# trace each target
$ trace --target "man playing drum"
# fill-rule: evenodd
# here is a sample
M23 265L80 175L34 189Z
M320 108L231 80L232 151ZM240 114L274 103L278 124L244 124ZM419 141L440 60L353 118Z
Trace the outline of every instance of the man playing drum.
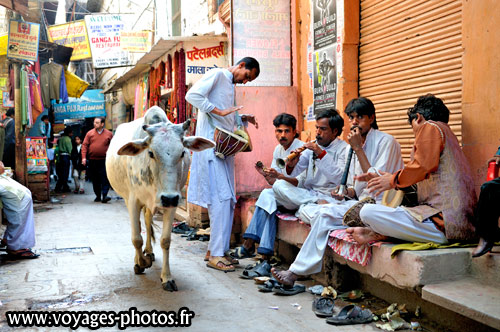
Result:
M355 204L360 200L370 196L366 188L366 183L354 180L354 175L369 172L379 172L384 171L393 172L401 168L403 164L400 145L391 135L377 130L378 126L376 122L375 107L369 99L361 97L350 101L346 107L345 112L353 128L347 137L350 145L354 153L349 168L347 183L347 191L345 196L337 194L336 189L332 192L335 202L324 205L316 209L316 214L309 212L313 218L311 222L311 230L294 262L287 271L280 271L273 269L272 273L278 281L285 285L292 286L295 282L299 275L307 275L320 272L322 267L322 261L327 244L330 230L345 228L342 224L344 214ZM375 197L376 201L381 201L382 195Z
M234 180L234 156L229 156L224 159L216 157L213 148L193 153L188 190L188 202L207 208L210 220L211 232L209 246L210 256L206 266L227 272L235 270L233 265L224 256L224 252L229 249L230 238L233 221L234 207L236 202ZM260 72L260 65L254 58L246 57L241 60L235 65L226 69L222 68L215 68L206 73L186 94L186 100L191 104L199 109L196 130L197 135L213 140L216 126L230 132L234 132L235 122L235 112L242 107L234 107L234 84L244 84L257 78Z
M276 213L278 205L291 210L299 209L301 212L303 206L314 204L321 200L331 199L329 192L339 184L342 173L345 155L346 143L338 138L342 131L344 122L341 116L334 110L326 110L319 113L316 117L316 142L309 142L304 145L305 151L298 157L288 162L285 174L281 174L273 169L269 169L269 175L277 179L273 186L273 195L265 196L261 194L256 204L256 208L249 226L244 234L245 242L243 246L236 249L234 257L249 257L253 252L255 242L260 243L258 252L268 256L273 255L276 229ZM267 274L271 273L269 263L265 262L260 263L266 266ZM257 265L253 270L265 271ZM292 177L295 174L301 174L296 177ZM248 271L243 275L252 273Z
M390 237L412 242L431 242L443 244L451 240L468 240L474 238L473 211L476 201L473 178L468 163L456 137L448 125L449 111L440 98L429 94L418 98L417 103L408 110L408 120L414 132L415 139L411 161L402 169L396 172L376 174L368 172L359 176L358 180L368 180L368 189L377 195L392 188L402 188L417 184L418 205L413 207L398 207L394 208L370 204L363 206L360 212L361 221L368 227L354 227L347 230L357 243L367 243L374 240L382 240Z

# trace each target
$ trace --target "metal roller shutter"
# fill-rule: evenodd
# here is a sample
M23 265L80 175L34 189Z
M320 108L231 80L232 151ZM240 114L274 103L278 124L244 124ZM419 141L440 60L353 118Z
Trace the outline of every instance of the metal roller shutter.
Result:
M393 135L401 143L404 160L408 161L413 141L413 133L407 122L407 109L412 106L420 95L431 93L444 100L451 113L449 124L461 142L462 61L462 0L411 0L405 1L383 0L361 0L360 23L359 76L359 95L370 98L374 102L377 112L377 119L380 129Z

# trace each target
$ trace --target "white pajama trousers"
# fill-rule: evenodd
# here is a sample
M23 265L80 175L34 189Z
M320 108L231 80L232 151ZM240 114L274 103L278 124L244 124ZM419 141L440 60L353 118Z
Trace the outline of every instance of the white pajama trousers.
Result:
M344 215L350 207L356 203L356 200L342 201L335 203L323 205L319 205L320 208L311 222L311 229L306 239L295 260L289 270L295 274L300 275L307 275L317 273L321 271L323 258L327 245L329 237L329 233L333 230L347 228L342 223Z
M315 204L320 198L328 201L333 202L333 198L311 190L297 187L284 180L277 180L272 187L277 204L283 206L287 209L292 210L299 209L296 214L296 216L306 223L311 223L314 216L319 209L320 205Z
M413 242L432 242L440 244L444 244L448 242L444 233L437 229L433 222L429 219L425 219L422 223L417 221L404 209L400 207L393 208L378 204L368 204L363 206L360 212L361 220L376 233L406 241Z
M233 199L233 195L229 194L232 190L229 181L229 175L227 174L227 183L222 177L216 180L219 182L209 181L211 201L207 206L210 222L210 239L208 247L212 256L222 257L226 251L230 249L230 240L233 223L235 201ZM209 162L209 177L216 177L215 167L225 167L222 161L216 158L215 162Z
M4 212L8 221L5 236L9 250L16 250L28 248L32 248L35 244L35 232L34 221L33 202L30 194L26 194L21 201L18 210L16 211L9 210L4 207Z

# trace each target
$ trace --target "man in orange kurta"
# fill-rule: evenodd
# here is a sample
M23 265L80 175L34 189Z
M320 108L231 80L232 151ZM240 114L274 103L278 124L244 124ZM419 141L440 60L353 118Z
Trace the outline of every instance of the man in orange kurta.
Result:
M384 173L380 176L372 173L366 173L359 176L358 180L368 181L367 187L377 194L390 189L398 189L417 184L418 205L414 207L403 207L392 208L376 204L366 204L360 211L361 220L368 227L355 227L347 229L354 240L361 244L390 237L412 242L432 242L442 244L455 240L469 240L474 238L473 212L476 201L473 178L468 163L456 137L448 126L449 110L439 98L429 94L419 98L417 102L408 112L408 117L415 136L415 140L411 161L401 170L393 174Z

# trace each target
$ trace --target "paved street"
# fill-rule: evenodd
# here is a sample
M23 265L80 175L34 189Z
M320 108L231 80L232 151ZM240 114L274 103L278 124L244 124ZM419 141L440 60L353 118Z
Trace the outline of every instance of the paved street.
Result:
M258 292L254 282L237 278L244 266L253 262L244 259L236 272L226 274L206 267L203 258L208 242L187 241L174 233L170 260L172 273L180 291L172 293L162 290L160 281L161 259L161 248L157 242L154 248L157 261L142 275L135 275L133 269L134 250L130 240L130 229L128 215L123 200L114 199L108 204L94 203L92 194L79 195L67 194L60 204L50 204L37 208L36 221L37 243L35 249L42 255L39 259L3 263L0 267L0 310L1 316L0 331L19 330L8 327L5 320L5 311L33 309L48 311L56 310L67 311L120 311L135 307L139 310L175 311L185 306L196 313L189 330L202 331L379 331L372 325L362 325L337 328L316 317L311 310L313 295L306 293L290 297L283 297ZM69 328L24 328L23 331L69 331ZM146 330L136 327L128 327L127 331ZM87 193L91 193L91 185L87 183ZM100 330L119 330L115 327ZM306 281L306 285L311 286L313 281Z

